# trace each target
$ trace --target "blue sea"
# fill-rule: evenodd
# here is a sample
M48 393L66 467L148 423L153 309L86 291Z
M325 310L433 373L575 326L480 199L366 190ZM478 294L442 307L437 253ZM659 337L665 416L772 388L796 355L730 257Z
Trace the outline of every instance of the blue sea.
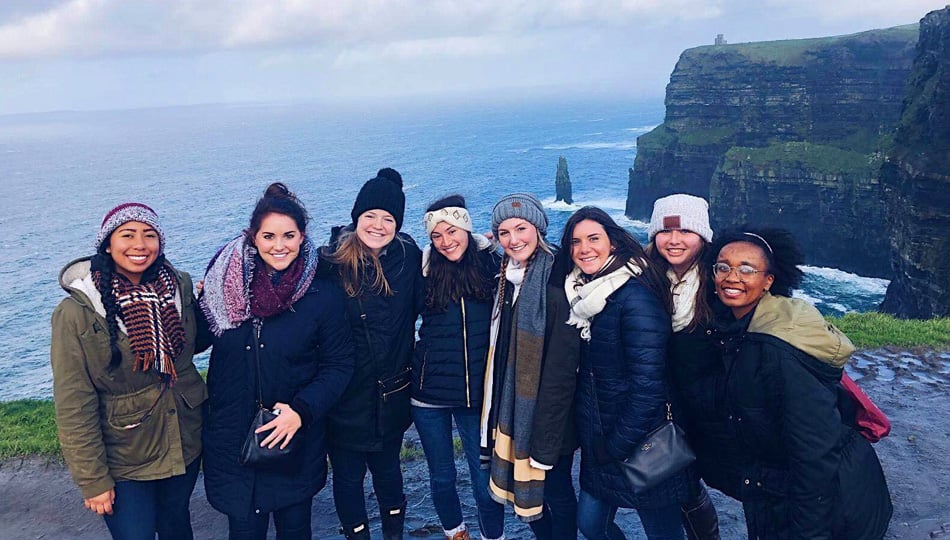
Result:
M178 267L198 277L217 248L245 227L254 203L268 183L279 180L288 184L306 203L312 218L309 232L319 244L326 241L330 225L346 223L357 189L381 167L391 166L403 173L407 203L404 229L423 244L421 217L426 204L455 191L467 197L476 226L487 230L492 205L501 196L514 191L534 192L545 204L552 222L549 239L556 240L570 212L583 205L599 205L644 241L646 222L623 217L629 168L633 166L637 137L662 122L665 111L661 102L569 101L362 106L272 105L215 105L139 110L46 113L0 117L0 345L0 400L51 397L51 375L48 356L51 312L65 294L58 284L58 273L67 262L89 254L103 213L118 203L135 200L150 204L160 215L167 238L167 256ZM806 267L806 282L800 294L826 313L873 310L882 299L888 282L826 268ZM559 155L567 158L576 204L554 203L554 181Z

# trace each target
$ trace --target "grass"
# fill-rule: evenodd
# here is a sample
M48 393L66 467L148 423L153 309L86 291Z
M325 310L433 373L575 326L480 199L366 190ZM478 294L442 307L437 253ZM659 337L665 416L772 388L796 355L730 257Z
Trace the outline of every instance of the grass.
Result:
M25 455L60 456L60 446L57 438L54 409L52 401L46 400L19 400L7 402L0 402L0 459Z
M889 346L906 348L923 347L942 351L950 350L950 318L941 318L926 320L903 320L879 313L850 313L840 317L827 317L828 321L833 323L846 334L859 349L871 349ZM0 403L0 459L27 456L60 457L60 448L56 433L55 416L52 400L18 400ZM407 460L423 459L422 447L411 442L404 442L400 458ZM453 440L456 456L463 456L460 439Z
M731 165L741 162L756 168L773 168L785 164L829 174L869 176L880 168L883 158L877 154L870 155L841 149L832 146L803 142L785 142L759 148L741 147L731 147L724 156L724 168L729 169Z
M924 320L904 320L880 313L849 313L839 317L827 317L827 319L845 333L858 348L878 348L886 346L907 347L925 347L937 350L950 350L950 318L939 318Z

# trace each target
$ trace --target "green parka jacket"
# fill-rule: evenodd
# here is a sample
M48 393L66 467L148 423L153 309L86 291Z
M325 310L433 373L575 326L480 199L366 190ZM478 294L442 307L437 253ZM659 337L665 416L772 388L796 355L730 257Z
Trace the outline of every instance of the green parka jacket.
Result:
M65 461L84 498L97 496L113 488L117 480L153 480L184 474L185 468L201 455L201 405L207 397L206 387L192 361L196 334L195 306L191 277L173 269L179 284L175 299L185 331L186 345L175 364L177 382L165 391L154 372L132 371L132 354L128 338L121 324L117 343L123 356L119 368L107 370L111 357L105 312L100 295L92 280L90 257L70 262L60 273L60 285L71 295L59 304L52 315L51 357L57 429ZM141 420L151 408L151 414Z

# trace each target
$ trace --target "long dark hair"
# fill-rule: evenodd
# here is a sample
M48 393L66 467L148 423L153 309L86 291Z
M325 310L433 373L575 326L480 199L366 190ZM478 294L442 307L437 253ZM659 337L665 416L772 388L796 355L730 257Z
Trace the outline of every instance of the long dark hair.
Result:
M713 252L710 248L710 244L701 237L702 245L693 264L698 268L699 276L699 283L694 302L694 311L693 318L686 327L685 331L693 331L698 325L707 326L713 321L713 315L710 300L713 289L711 267L714 261L712 256ZM668 276L671 265L659 252L655 245L655 236L654 241L648 244L644 249L650 261L664 276Z
M441 312L446 310L450 303L459 302L462 297L470 298L483 302L492 298L494 291L494 263L487 264L479 259L479 250L475 239L470 232L466 232L468 239L468 245L461 259L456 262L451 262L431 245L429 256L428 276L425 281L425 305L428 309ZM425 212L429 212L448 207L457 207L466 208L465 198L457 193L442 198L429 205Z
M581 221L589 219L601 225L604 229L614 250L615 260L595 275L591 279L608 274L625 265L632 259L641 267L642 271L636 279L649 290L654 293L669 314L673 312L672 299L669 282L664 273L660 272L656 265L650 264L648 256L632 234L618 224L605 212L598 207L586 206L577 211L570 217L565 225L561 241L561 248L556 255L552 275L552 283L562 284L574 267L571 250L574 229Z
M773 295L790 297L794 288L799 288L803 278L803 273L798 266L804 263L804 256L802 251L791 232L786 229L776 228L761 228L745 226L736 229L730 229L717 236L712 246L713 261L726 245L737 242L747 242L757 246L763 252L768 266L767 270L774 278L769 290Z

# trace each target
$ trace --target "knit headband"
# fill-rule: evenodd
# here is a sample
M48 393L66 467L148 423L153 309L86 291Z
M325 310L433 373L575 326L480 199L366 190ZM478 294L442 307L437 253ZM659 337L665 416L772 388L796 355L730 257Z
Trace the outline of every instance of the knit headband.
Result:
M467 209L462 207L449 206L424 213L424 224L428 235L431 235L435 227L441 222L446 222L453 226L471 233L473 229L471 223L470 215Z

